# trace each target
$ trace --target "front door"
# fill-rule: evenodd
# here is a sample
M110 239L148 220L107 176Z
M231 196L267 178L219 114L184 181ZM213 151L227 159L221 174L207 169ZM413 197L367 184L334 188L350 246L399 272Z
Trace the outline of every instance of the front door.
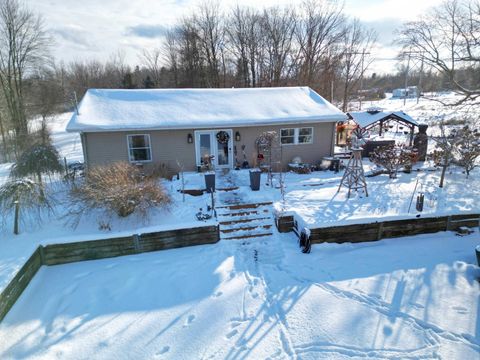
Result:
M213 157L213 163L216 168L232 168L233 161L232 146L233 141L232 136L232 129L221 129L217 130L203 130L195 131L195 146L197 167L204 165L206 158Z

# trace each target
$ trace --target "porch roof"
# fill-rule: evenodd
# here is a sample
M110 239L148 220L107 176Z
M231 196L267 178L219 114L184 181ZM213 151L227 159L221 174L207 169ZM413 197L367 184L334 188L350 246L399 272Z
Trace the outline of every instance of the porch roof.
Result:
M264 125L299 123L333 122L346 120L347 116L333 105L308 87L285 87L279 88L202 89L144 89L140 90L108 89L89 89L79 105L79 114L74 113L67 127L67 131L74 132L181 129L192 129L253 126Z

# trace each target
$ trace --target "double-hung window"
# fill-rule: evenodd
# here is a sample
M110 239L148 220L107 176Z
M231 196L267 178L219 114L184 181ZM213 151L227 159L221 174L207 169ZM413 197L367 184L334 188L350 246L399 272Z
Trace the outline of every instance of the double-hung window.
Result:
M150 136L147 134L140 134L138 135L128 135L127 137L129 157L130 162L149 162L152 160L151 151L151 147Z
M306 127L304 128L289 128L281 129L281 144L285 145L292 144L313 144L313 127Z

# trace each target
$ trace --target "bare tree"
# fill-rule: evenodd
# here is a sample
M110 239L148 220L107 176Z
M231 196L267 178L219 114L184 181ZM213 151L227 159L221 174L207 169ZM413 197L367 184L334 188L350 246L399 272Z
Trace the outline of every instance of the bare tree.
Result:
M462 99L453 105L457 105L469 100L477 103L480 96L480 89L478 81L472 81L472 77L462 77L462 70L469 69L474 69L478 70L480 63L480 0L447 0L439 6L434 8L418 20L404 24L400 31L400 42L409 53L412 58L424 61L426 65L432 67L447 77L454 90L462 95Z
M324 60L334 56L337 50L338 43L342 40L345 29L344 24L346 20L343 14L343 6L336 1L312 0L303 1L301 8L301 19L297 27L296 34L297 41L299 45L299 58L300 72L299 76L300 82L306 85L314 87L318 84L318 78L321 73L326 71L330 62Z
M24 88L24 81L29 72L44 61L48 55L49 38L44 30L41 18L33 13L17 0L0 0L0 87L4 97L8 115L13 125L18 145L21 147L27 143L28 129L28 123L25 109Z
M286 8L282 9L274 7L269 9L265 9L262 17L261 24L263 36L263 41L262 45L265 50L261 65L262 71L262 77L267 86L279 86L282 79L287 78L289 76L294 64L294 57L293 53L294 41L293 42L296 27L297 19L295 12L292 8Z
M364 74L369 65L372 63L373 59L369 54L373 45L376 40L376 35L374 31L365 29L358 19L354 19L345 31L343 39L342 73L342 78L344 83L343 90L343 100L342 111L346 112L352 89L356 86Z
M198 13L194 15L193 19L196 26L203 54L207 67L207 77L206 75L207 86L212 87L220 87L220 75L221 53L223 51L224 41L224 31L223 18L220 12L220 6L219 2L209 1L208 2L204 2L199 6Z

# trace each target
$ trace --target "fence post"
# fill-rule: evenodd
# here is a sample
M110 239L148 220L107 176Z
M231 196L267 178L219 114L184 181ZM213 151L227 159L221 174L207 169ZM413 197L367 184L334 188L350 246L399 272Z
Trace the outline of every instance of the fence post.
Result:
M380 240L382 237L383 231L383 227L384 223L382 222L380 222L378 228L377 236L377 240Z
M447 231L451 230L450 229L451 222L451 218L450 214L447 218L446 232Z

